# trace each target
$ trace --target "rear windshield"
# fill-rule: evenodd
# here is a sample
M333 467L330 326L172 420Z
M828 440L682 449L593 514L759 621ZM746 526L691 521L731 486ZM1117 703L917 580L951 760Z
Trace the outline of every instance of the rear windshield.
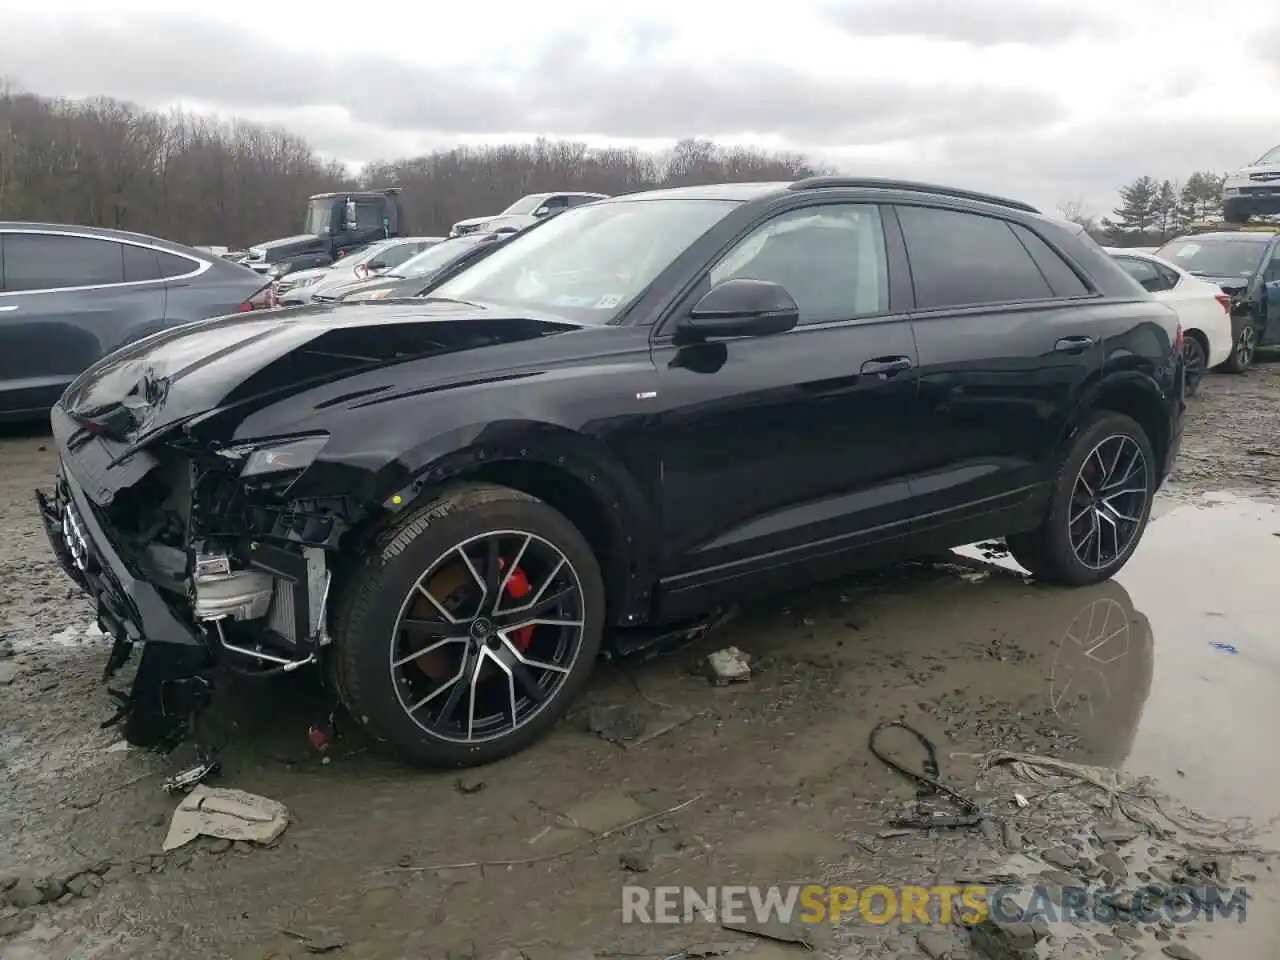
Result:
M1250 277L1257 271L1266 248L1266 243L1262 241L1224 238L1186 238L1172 241L1159 249L1155 255L1197 276L1216 277Z

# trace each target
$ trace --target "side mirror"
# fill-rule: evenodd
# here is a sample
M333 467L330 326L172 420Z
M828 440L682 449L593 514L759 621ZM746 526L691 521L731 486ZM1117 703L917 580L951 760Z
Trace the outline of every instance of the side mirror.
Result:
M698 301L689 315L677 324L676 337L685 342L719 338L764 336L786 332L794 328L799 321L799 307L787 290L777 283L745 278L734 278L714 287Z
M344 221L346 229L351 230L355 229L359 226L357 206L353 200L348 200L345 205L344 212Z

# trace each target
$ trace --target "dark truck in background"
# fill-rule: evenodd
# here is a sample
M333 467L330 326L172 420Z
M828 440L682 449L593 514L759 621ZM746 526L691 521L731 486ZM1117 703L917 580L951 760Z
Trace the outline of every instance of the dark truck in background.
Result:
M398 187L389 187L376 190L338 192L313 195L309 197L303 233L250 246L242 262L245 266L274 279L296 270L327 266L353 250L383 239L407 236L408 225Z

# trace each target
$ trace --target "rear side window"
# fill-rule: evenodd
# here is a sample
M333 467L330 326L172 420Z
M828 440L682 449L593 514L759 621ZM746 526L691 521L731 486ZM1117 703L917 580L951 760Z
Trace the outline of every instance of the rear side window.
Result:
M124 280L128 282L155 280L160 277L158 260L155 250L130 244L120 244L123 252Z
M166 279L182 276L191 273L199 267L199 263L189 258L161 251L156 251L156 255L160 272L160 276Z
M31 291L114 284L122 283L124 275L121 245L113 241L51 234L7 233L4 239L4 265L5 289L12 291Z
M921 309L1001 303L1052 298L1054 293L1027 250L1006 221L993 217L935 208L903 206L897 210L903 232L915 291L916 306Z
M1090 292L1085 284L1065 260L1041 238L1031 230L1020 224L1012 224L1012 229L1032 257L1041 273L1048 282L1055 296L1064 297L1087 296Z
M1120 255L1114 258L1120 267L1149 292L1154 293L1170 290L1177 284L1178 275L1144 259Z

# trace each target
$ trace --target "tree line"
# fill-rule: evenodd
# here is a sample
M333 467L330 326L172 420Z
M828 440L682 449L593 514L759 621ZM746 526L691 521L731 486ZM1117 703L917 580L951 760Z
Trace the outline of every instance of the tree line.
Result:
M788 180L829 171L798 155L722 146L691 138L660 154L628 148L590 149L583 143L540 141L533 144L453 148L410 158L380 160L368 164L357 181L341 164L321 158L305 138L280 128L177 111L161 113L112 99L70 100L41 97L0 84L0 220L44 221L128 229L191 244L238 247L300 232L307 196L326 191L394 185L401 187L411 231L421 235L443 235L456 220L495 213L526 193L548 190L582 190L616 195L649 188L721 181Z
M1181 181L1142 176L1119 188L1119 203L1109 216L1098 217L1078 201L1064 201L1057 206L1061 215L1082 225L1100 242L1118 246L1156 246L1184 233L1197 224L1221 222L1223 213L1222 194L1225 176L1211 171L1195 171ZM1268 222L1277 218L1257 218L1259 222Z

